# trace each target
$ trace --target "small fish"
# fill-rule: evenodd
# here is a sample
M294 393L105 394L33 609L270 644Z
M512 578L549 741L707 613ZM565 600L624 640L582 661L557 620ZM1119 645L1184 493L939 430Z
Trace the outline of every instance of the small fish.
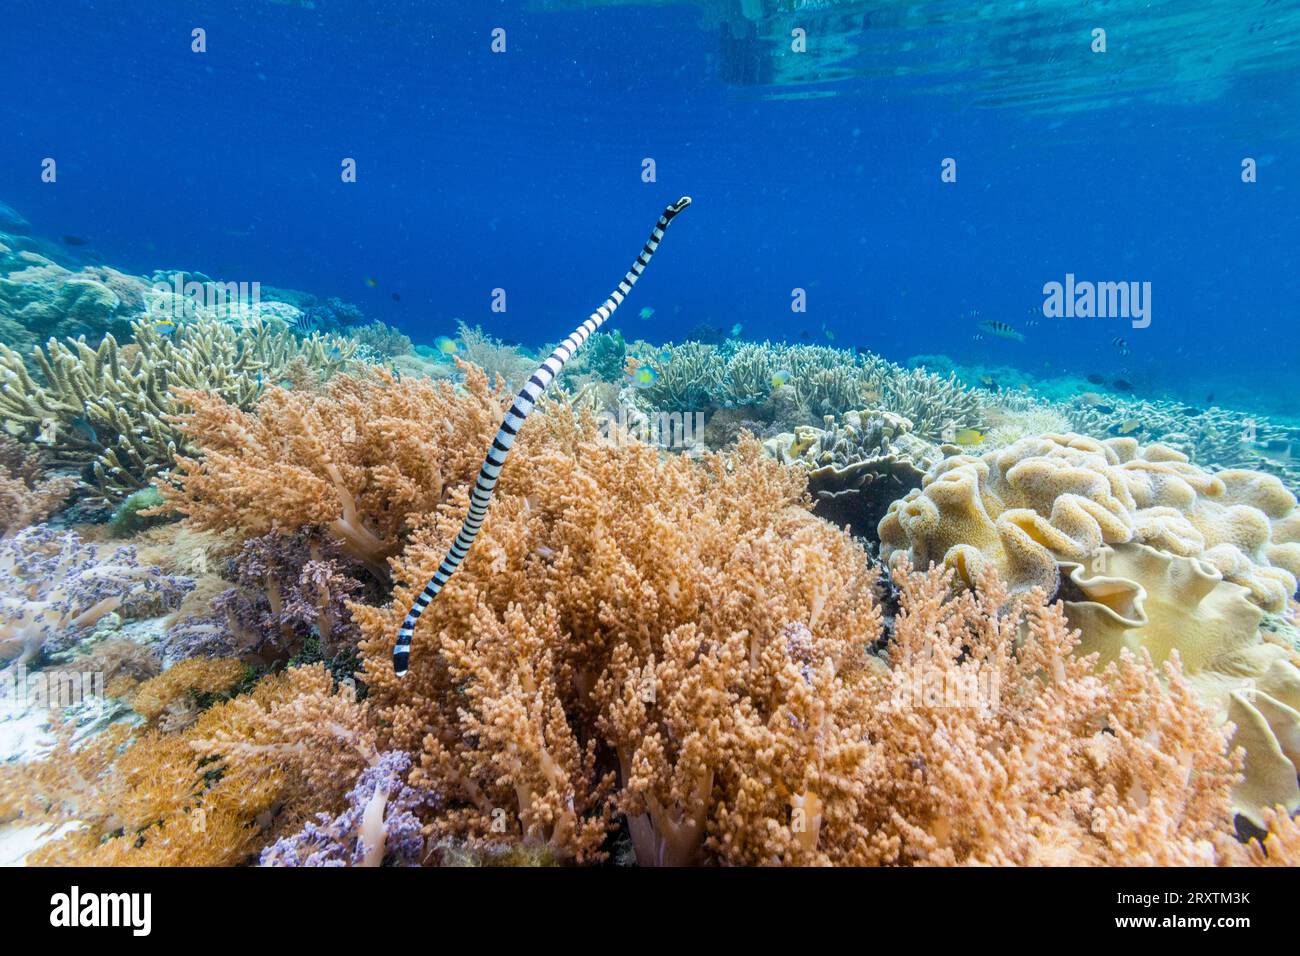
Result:
M378 280L373 277L367 277L364 281L367 286L371 288L376 288L378 284Z
M172 336L176 330L176 323L169 319L164 319L155 320L154 325L154 329L161 335L168 337Z
M730 333L730 337L734 338L739 337L744 326L740 323L735 323L731 328Z
M1214 393L1212 392L1207 395L1205 401L1207 405L1213 402L1214 398Z
M79 247L89 245L89 240L83 237L72 235L65 235L60 238L64 244L71 247Z
M972 335L972 340L978 342L983 340L984 336L978 332Z
M1121 435L1127 435L1139 429L1142 423L1139 419L1134 418L1115 425L1110 429L1114 434Z
M1133 391L1134 386L1126 380L1121 378L1118 378L1113 381L1113 387L1124 392L1129 392Z
M300 313L295 317L294 324L295 328L303 335L308 336L315 332L317 327L316 321L305 313Z
M873 403L879 400L881 396L880 390L877 388L868 386L863 388L861 393L864 400L869 403Z
M823 325L821 330L828 341L834 341L835 337L834 332Z
M984 435L976 429L970 428L966 428L957 431L955 435L955 442L959 445L970 447L982 444L984 440Z
M1030 388L1027 383L1021 383L1016 387L1023 393L1030 393Z
M1098 404L1094 406L1098 412L1103 415L1112 414L1115 410L1113 406L1106 404Z
M810 341L812 337L811 333L805 329L800 331L800 338L804 341Z
M648 320L656 313L653 307L645 306L639 312L639 318L643 320Z
M1093 384L1100 385L1105 384L1105 377L1099 373L1091 373L1087 375L1087 381Z
M771 380L772 388L778 388L784 386L793 378L792 373L788 370L782 369L773 373Z
M401 301L401 297L399 293L393 292L391 295L392 301L400 303Z
M979 327L984 331L996 336L1016 341L1024 341L1024 335L1010 325L1006 323L994 320L986 320L979 323Z
M643 389L651 387L657 380L658 374L654 368L649 366L639 366L628 377L631 385L636 388Z
M452 339L446 336L438 336L434 341L434 346L437 351L444 355L451 356L456 354L459 350L456 342Z

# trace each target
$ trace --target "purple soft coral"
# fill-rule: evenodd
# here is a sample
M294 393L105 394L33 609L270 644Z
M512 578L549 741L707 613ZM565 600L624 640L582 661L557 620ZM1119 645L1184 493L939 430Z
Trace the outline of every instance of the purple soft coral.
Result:
M397 866L419 866L424 852L424 840L416 810L432 802L431 793L410 787L401 781L410 766L410 756L400 750L381 753L376 763L362 773L356 785L348 794L349 808L335 818L323 813L297 833L281 839L263 851L259 861L262 866L376 866L386 863Z
M105 548L83 542L74 532L58 532L45 525L38 525L0 542L0 658L17 656L17 664L26 664L41 654L49 642L74 637L79 629L89 627L111 611L126 617L147 615L175 608L195 583L190 578L166 575L156 567L139 565L134 547Z
M347 608L347 602L358 597L364 586L351 574L335 548L308 529L291 535L270 534L248 541L231 564L237 586L214 599L212 609L225 619L245 653L266 661L286 658L298 650L309 636L317 636L323 654L330 657L355 645L358 634Z

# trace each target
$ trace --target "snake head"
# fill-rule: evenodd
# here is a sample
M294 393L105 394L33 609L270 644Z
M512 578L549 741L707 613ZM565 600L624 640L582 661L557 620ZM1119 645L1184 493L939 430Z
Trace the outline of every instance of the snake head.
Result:
M692 200L690 196L684 196L675 202L669 205L668 210L673 214L679 213L684 209L691 204Z

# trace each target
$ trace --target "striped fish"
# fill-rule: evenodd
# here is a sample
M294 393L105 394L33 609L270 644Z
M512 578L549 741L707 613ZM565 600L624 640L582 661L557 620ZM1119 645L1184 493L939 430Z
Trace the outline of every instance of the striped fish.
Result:
M1007 323L994 320L986 320L979 323L979 328L995 336L1010 339L1016 341L1024 341L1024 335Z
M545 390L580 346L612 315L628 294L650 261L673 218L692 203L690 197L683 197L666 207L642 250L617 288L594 313L553 351L520 390L505 417L491 445L472 490L470 508L459 533L438 569L410 608L399 630L393 656L394 673L400 677L407 673L414 629L421 615L465 558L482 525L501 470L522 424Z

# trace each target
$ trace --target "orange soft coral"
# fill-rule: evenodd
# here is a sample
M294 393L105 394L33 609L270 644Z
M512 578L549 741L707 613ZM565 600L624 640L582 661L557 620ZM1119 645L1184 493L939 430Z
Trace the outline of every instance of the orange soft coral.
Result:
M305 525L324 525L354 557L382 573L384 560L396 552L410 516L434 510L454 484L467 480L478 465L501 417L503 393L491 389L481 369L467 365L464 386L409 378L398 381L380 369L364 377L338 376L320 393L270 388L253 412L244 412L213 394L182 390L176 394L193 412L176 417L188 441L202 451L199 458L179 458L173 485L161 489L170 509L188 516L191 526L216 531L235 530L245 539L278 530L290 534Z
M934 569L925 575L898 574L903 606L890 650L891 668L878 692L872 737L879 742L880 762L874 767L874 818L860 821L872 826L877 852L861 862L1112 865L1181 865L1214 863L1232 852L1230 791L1238 776L1240 755L1229 756L1224 735L1187 686L1175 659L1167 664L1164 683L1146 655L1125 654L1101 674L1093 673L1093 659L1072 656L1078 634L1069 629L1060 605L1043 606L1041 592L1012 601L1005 584L988 572L980 576L977 593L948 596L947 576Z
M262 679L251 693L210 707L186 730L169 734L153 728L135 732L121 723L81 744L74 744L72 724L58 728L54 749L43 759L0 768L0 819L55 827L72 822L78 827L28 857L32 864L121 865L231 865L247 861L264 845L318 811L337 811L356 777L376 756L364 706L349 687L335 689L327 671L320 665L296 668Z
M848 690L863 671L865 650L880 634L866 554L851 538L808 514L801 476L763 458L755 441L742 442L735 455L692 461L631 441L601 441L596 421L554 407L525 425L519 453L508 463L487 523L470 557L420 622L408 677L395 679L388 657L405 608L441 558L460 521L465 496L458 494L394 565L399 583L393 604L384 609L353 607L364 633L365 679L388 746L422 751L418 776L449 795L453 807L432 824L437 834L546 843L558 857L596 858L614 810L627 814L641 863L690 863L707 859L706 836L745 778L743 757L759 727L824 713L827 735L859 733L861 712ZM811 728L791 748L773 786L780 799L755 826L788 826L793 805L816 787L830 801L840 788L819 778L853 762L836 740L810 740ZM804 684L800 645L791 628L816 643L817 680ZM616 776L600 770L601 751L615 757ZM813 765L803 767L797 754L812 754ZM745 858L718 848L722 858Z

